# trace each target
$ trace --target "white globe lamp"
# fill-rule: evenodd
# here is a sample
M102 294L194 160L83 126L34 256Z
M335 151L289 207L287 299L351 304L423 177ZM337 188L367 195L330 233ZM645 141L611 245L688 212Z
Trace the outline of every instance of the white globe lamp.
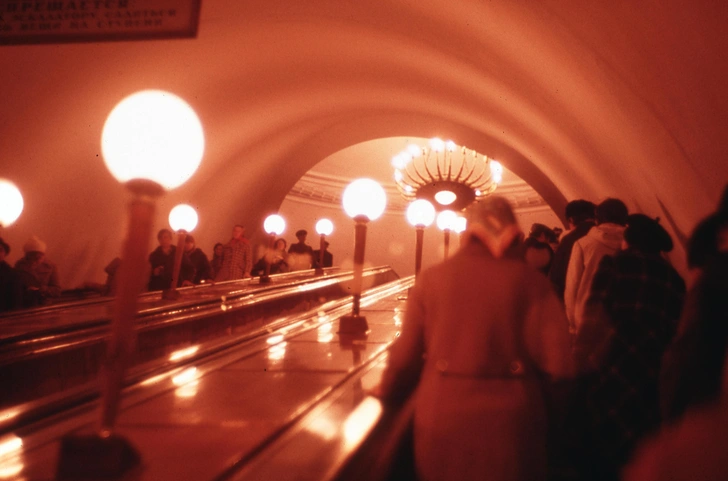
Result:
M0 179L0 227L8 227L14 223L19 217L22 212L24 205L23 197L16 185L10 181L5 179Z

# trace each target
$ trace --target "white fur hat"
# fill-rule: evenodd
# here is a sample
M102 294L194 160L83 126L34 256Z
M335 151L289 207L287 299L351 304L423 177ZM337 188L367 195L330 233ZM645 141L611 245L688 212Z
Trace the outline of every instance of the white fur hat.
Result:
M46 251L46 244L34 235L24 244L23 249L25 253L31 252L35 251L45 253Z

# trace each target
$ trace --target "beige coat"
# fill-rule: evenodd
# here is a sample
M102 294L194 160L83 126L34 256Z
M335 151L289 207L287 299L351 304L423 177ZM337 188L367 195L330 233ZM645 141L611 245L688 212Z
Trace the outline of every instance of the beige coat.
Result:
M575 242L572 251L567 270L564 297L565 309L572 333L577 333L584 319L584 312L587 300L590 294L591 286L594 276L597 272L599 263L605 255L613 255L621 248L625 226L609 223L605 223L594 227L583 237Z
M529 357L543 370L556 376L569 376L573 371L570 354L567 322L562 309L546 278L519 260L494 258L482 244L473 241L445 262L422 273L409 297L402 333L392 349L381 387L383 400L394 400L405 395L415 387L415 454L418 473L422 481L455 480L533 481L545 479L545 424L544 407L537 381L528 375ZM517 378L511 370L523 370L528 374Z

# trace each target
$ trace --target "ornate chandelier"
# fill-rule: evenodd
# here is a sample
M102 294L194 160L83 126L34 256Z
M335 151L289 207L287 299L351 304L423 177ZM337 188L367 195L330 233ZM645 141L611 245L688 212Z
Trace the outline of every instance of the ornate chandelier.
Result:
M407 200L425 199L431 202L439 212L445 209L459 211L490 194L496 189L501 180L502 166L496 161L465 147L459 147L452 141L445 142L438 138L434 138L429 141L430 148L425 148L412 144L392 158L392 165L395 169L394 178L401 195Z

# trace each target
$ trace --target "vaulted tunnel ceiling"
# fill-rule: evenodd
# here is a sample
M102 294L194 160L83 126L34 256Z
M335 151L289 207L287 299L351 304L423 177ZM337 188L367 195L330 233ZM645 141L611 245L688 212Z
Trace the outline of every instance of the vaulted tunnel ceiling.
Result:
M560 214L567 199L582 197L597 201L611 195L624 199L631 208L666 219L673 234L687 234L701 217L712 209L728 176L722 145L727 129L728 94L723 84L728 70L728 41L723 29L728 8L723 2L579 2L382 1L378 3L313 0L304 2L216 0L203 2L197 39L16 46L0 46L0 176L10 179L22 189L27 205L20 220L1 234L13 247L11 262L18 258L23 242L34 233L49 243L48 256L59 263L65 287L99 277L105 264L118 253L125 224L125 191L111 177L100 159L100 134L106 116L118 101L139 89L158 88L176 93L196 108L205 129L207 148L202 165L192 180L159 201L156 228L166 227L166 215L175 203L187 201L199 207L201 220L197 235L203 244L228 237L231 224L243 221L255 237L264 216L277 208L301 176L327 156L349 146L376 138L442 136L495 157L527 182Z

